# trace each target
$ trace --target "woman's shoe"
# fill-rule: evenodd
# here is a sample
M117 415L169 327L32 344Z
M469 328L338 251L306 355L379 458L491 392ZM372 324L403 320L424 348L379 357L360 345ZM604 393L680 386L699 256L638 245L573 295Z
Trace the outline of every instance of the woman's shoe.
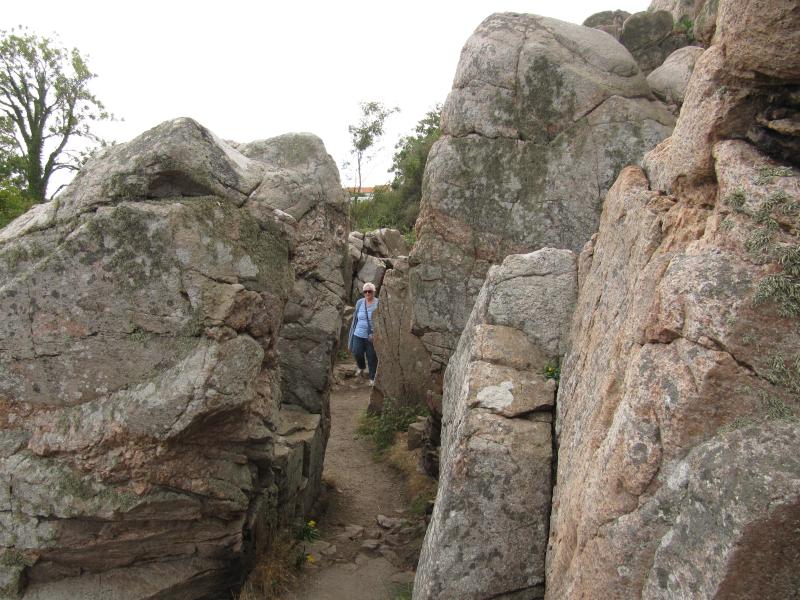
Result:
M370 386L374 386L375 380L371 378L369 382Z

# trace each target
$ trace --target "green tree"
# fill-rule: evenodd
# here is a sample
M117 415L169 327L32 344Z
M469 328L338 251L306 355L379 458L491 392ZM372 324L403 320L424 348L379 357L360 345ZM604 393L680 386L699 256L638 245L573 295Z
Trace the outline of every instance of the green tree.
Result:
M428 112L416 125L414 134L402 137L397 144L391 169L394 174L391 186L376 188L373 200L351 205L351 215L355 228L363 231L380 227L393 227L409 234L413 228L418 214L424 172L431 147L441 134L440 125L441 106L437 105L434 109Z
M25 212L32 206L33 202L23 194L24 183L20 174L22 169L21 164L21 159L4 151L0 143L0 228L4 227L11 221L21 214Z
M19 178L24 196L32 202L45 202L50 177L59 170L78 170L84 155L73 150L68 144L78 137L94 143L103 143L91 130L91 124L100 120L112 118L103 105L88 89L88 84L95 76L77 49L66 50L45 37L40 37L25 30L18 32L0 32L0 152L7 158L6 166L12 175Z
M379 101L360 102L361 116L357 124L348 126L348 131L351 136L352 148L351 152L356 160L356 172L357 176L356 199L360 195L362 184L362 167L370 159L369 152L384 133L384 125L387 118L394 113L399 112L399 108L387 108Z
M394 178L391 185L392 190L396 191L401 208L401 228L408 228L413 227L419 210L424 172L430 150L434 143L440 136L441 104L432 109L416 125L414 135L404 136L398 142L391 169L394 173Z

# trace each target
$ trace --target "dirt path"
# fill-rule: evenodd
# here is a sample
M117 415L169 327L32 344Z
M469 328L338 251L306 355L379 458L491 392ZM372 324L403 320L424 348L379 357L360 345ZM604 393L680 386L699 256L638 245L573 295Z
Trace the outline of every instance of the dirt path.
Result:
M384 463L374 461L367 441L358 437L356 431L359 417L367 407L370 389L367 381L348 377L354 367L344 364L336 366L336 381L331 396L331 432L326 453L324 479L331 486L328 510L318 525L321 535L321 540L306 546L313 562L308 563L295 589L283 596L282 600L393 600L401 589L409 589L413 577L413 568L425 526L404 512L408 505L404 483L399 475Z

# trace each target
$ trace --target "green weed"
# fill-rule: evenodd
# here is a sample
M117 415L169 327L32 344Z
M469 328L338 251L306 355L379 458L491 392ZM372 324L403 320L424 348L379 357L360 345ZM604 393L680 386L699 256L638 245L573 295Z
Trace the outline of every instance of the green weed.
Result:
M800 282L786 273L765 276L756 285L753 301L755 305L759 305L771 302L777 304L779 316L790 318L800 316Z
M396 583L391 586L389 598L392 600L411 600L413 595L413 583Z
M693 29L694 25L692 19L688 15L684 15L676 24L678 29L682 29L691 40L694 40Z
M761 395L762 406L767 420L788 420L794 418L794 413L781 399L769 396L763 391Z
M306 542L313 542L316 540L320 539L321 535L316 526L316 521L310 519L309 521L300 523L295 529L295 539Z
M745 242L745 246L750 253L755 254L763 254L770 246L773 237L773 233L764 228L754 229Z
M781 354L776 354L771 358L768 371L765 378L775 385L784 387L795 393L800 393L800 355L796 356L793 361L789 361L788 367L787 362Z
M731 216L726 216L720 223L720 228L724 231L730 231L734 228L735 224L734 220L729 217Z
M544 369L543 373L545 378L554 380L558 384L560 380L560 371L561 373L560 360L555 358L555 361L550 362Z
M360 436L370 439L377 451L382 452L392 445L396 433L407 431L410 424L414 422L418 416L427 415L427 408L419 406L407 406L399 405L393 398L385 398L381 413L377 415L364 413L359 421L357 432Z

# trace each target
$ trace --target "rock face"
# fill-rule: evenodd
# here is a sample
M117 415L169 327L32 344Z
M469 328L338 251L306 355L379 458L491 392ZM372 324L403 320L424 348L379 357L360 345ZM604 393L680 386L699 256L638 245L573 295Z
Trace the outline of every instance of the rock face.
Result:
M383 279L379 300L380 309L376 311L374 320L376 352L380 358L375 384L372 389L369 407L371 411L380 412L385 398L390 398L399 405L408 406L425 406L428 402L428 390L432 389L435 383L428 380L431 376L430 358L420 339L411 333L411 310L412 300L409 294L408 277L408 263L406 258L399 258L394 261L394 267L388 271Z
M583 26L598 29L612 35L614 38L619 39L625 20L632 15L626 11L618 10L613 11L603 11L592 15L583 22Z
M697 61L692 82L687 90L681 115L673 135L648 156L645 163L652 184L658 189L672 191L676 185L710 183L714 179L713 146L718 140L737 138L748 139L764 152L781 161L800 164L800 103L795 84L800 78L800 63L796 58L800 44L800 6L786 2L755 2L742 5L729 2L720 2L715 42ZM780 49L786 49L787 54L778 56Z
M569 250L543 249L527 255L511 255L499 266L491 269L446 373L443 405L442 466L436 503L420 558L414 589L414 599L542 598L544 594L544 568L552 483L552 412L557 384L545 376L547 365L553 366L564 352L568 328L577 293L576 256Z
M646 11L633 14L624 22L619 40L633 55L642 71L647 74L662 64L666 58L676 50L690 44L692 40L689 35L681 30L676 31L674 27L675 23L672 14L664 10L657 10L652 12Z
M697 60L705 52L702 48L695 46L688 46L675 51L667 57L663 64L651 72L647 77L647 81L651 89L657 97L672 105L680 106L683 102L687 86Z
M747 3L720 1L715 42L699 59L673 137L646 157L647 173L635 166L624 170L607 197L598 235L582 252L579 297L557 400L558 468L547 558L547 598L698 598L791 597L799 587L800 465L796 459L800 438L800 329L798 322L800 181L797 170L743 139L764 107L795 83L800 54L791 51L767 67L762 56L747 49L767 45L764 35L772 36L775 47L792 48L800 12L795 2ZM737 27L762 18L759 27ZM724 80L732 89L718 89Z
M327 153L321 140L310 134L290 134L252 143L239 147L243 154L264 164L265 174L251 201L279 209L294 218L297 224L291 262L297 278L288 300L278 343L278 352L282 375L282 403L302 408L310 415L318 415L321 420L323 443L311 445L318 450L309 457L303 474L310 488L304 492L305 503L302 512L307 513L318 494L330 419L328 402L333 364L338 346L344 304L349 295L350 267L347 246L349 222L346 194L339 185L338 171L333 160Z
M677 0L653 0L648 8L648 12L654 12L665 11L671 14L675 22L677 22L684 18L694 19L697 11L696 5L703 3L706 0Z
M321 417L281 406L278 347L284 306L295 285L289 260L296 221L272 207L260 192L286 158L283 148L271 157L253 161L189 118L160 125L127 144L112 147L88 164L61 198L31 210L0 232L0 530L1 598L218 598L238 582L249 550L263 541L266 531L304 507L312 469L308 461L325 446ZM311 170L300 176L308 189L341 189L338 180Z
M670 13L676 23L684 23L691 26L691 36L697 42L701 43L705 46L709 46L715 30L719 0L653 0L648 8L648 12L665 11Z
M533 15L495 14L484 20L464 47L452 90L443 111L443 135L430 152L426 169L416 245L410 257L410 281L413 303L412 328L428 349L434 370L442 370L452 353L490 266L501 262L508 254L529 252L547 246L579 250L597 228L599 213L605 193L623 166L640 160L642 154L671 132L673 118L661 103L650 99L649 89L633 58L621 45L603 32Z
M408 247L401 233L397 230L389 228L381 228L365 233L354 231L349 234L349 250L351 259L353 276L350 294L350 301L353 305L361 296L364 283L371 282L376 286L376 294L379 294L386 270L393 267L393 258L408 255Z

